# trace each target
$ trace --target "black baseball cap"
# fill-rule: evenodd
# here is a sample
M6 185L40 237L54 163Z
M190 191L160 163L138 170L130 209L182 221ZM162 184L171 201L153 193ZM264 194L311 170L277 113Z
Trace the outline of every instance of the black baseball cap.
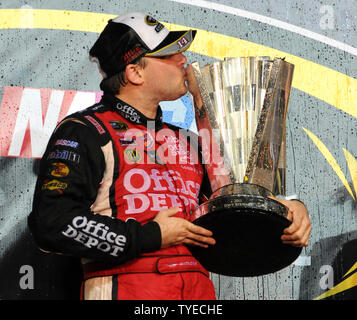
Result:
M122 15L110 20L89 52L90 59L98 63L104 78L108 78L125 69L126 65L132 63L139 58L143 56L163 56L176 54L187 50L190 46L196 34L197 30L170 31L162 24L151 16L142 13L135 12Z

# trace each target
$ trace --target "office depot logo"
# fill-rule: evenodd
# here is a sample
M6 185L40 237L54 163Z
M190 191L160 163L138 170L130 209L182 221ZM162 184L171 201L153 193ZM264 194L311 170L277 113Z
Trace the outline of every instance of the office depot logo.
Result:
M45 89L40 88L12 87L6 86L4 90L0 106L0 156L9 157L41 158L45 150L48 141L57 124L66 116L96 103L101 99L102 92L92 92L69 90Z

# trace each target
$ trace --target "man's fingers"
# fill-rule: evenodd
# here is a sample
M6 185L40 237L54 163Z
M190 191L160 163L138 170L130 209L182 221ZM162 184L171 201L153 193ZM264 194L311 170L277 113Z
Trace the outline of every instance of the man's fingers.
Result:
M199 87L198 83L194 74L194 71L192 65L188 65L186 68L186 72L187 84L189 92L190 92L194 99L195 106L199 108L199 110L202 106L202 98Z
M188 245L193 245L202 247L206 248L210 245L214 245L216 242L213 238L209 238L200 236L200 237L193 235L195 236L190 236L186 238L185 239L183 242Z
M209 230L202 227L196 225L192 223L189 223L188 228L189 231L194 234L208 236L212 236L212 232Z
M293 221L293 214L291 210L288 210L288 213L286 217L289 221Z
M290 226L284 229L284 234L287 235L291 235L297 232L299 232L299 235L302 236L308 231L311 230L311 226L308 220L307 220L302 217L297 216L292 213L293 222L292 222Z
M311 226L308 226L304 229L299 231L292 234L283 234L281 237L282 242L286 244L290 244L296 246L307 246L308 244L309 235L311 230Z
M291 215L291 219L287 219L293 222L288 226L288 227L283 230L283 233L288 235L292 234L298 230L299 226L300 225L296 222L298 221L291 220L292 218L292 213Z
M182 218L173 216L178 212L181 208L175 207L173 208L167 209L160 211L157 215L154 220L159 224L161 230L162 240L161 247L164 248L175 245L185 244L198 245L196 246L206 247L209 245L214 245L215 241L212 237L212 232L202 227L196 225Z
M197 246L205 248L208 248L208 244L203 243L189 239L186 239L184 242L185 245Z
M187 221L187 232L186 239L187 241L191 241L195 242L190 244L196 244L197 246L197 243L204 244L213 245L216 243L214 239L210 236L212 236L212 232L211 231Z
M295 246L298 247L307 247L308 245L308 239L307 239L303 241L299 239L300 240L286 240L282 241L282 243Z
M191 233L187 238L191 240L210 245L214 245L216 243L215 239L211 237L207 237Z

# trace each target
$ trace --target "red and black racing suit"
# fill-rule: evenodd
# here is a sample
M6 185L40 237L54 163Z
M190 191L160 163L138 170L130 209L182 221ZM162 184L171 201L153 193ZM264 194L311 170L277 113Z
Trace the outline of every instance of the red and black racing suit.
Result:
M67 117L59 124L50 139L42 160L34 197L33 208L28 220L30 229L39 247L46 251L71 255L82 258L84 276L81 299L215 299L214 288L208 273L192 255L187 247L182 245L161 249L161 234L159 225L152 220L160 210L177 206L182 209L176 216L189 220L191 211L197 206L204 175L198 152L194 142L198 138L187 131L163 122L160 106L154 120L149 119L132 107L113 96L104 94L101 101L97 104Z

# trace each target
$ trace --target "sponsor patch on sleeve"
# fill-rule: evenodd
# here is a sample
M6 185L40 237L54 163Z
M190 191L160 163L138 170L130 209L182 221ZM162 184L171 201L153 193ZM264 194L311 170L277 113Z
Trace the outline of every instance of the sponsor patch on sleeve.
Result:
M42 186L42 190L57 190L60 192L68 187L68 184L54 179L55 180L47 181L49 180L44 181L44 183Z
M52 169L50 173L52 176L57 177L64 177L68 175L70 170L69 170L68 166L63 163L55 162L57 163L52 163L53 168Z
M79 147L79 143L78 142L64 139L59 139L55 141L54 145L57 146L64 146L68 147L75 148L75 149Z
M56 150L49 152L48 157L47 155L47 160L56 159L62 160L66 160L80 164L80 156L78 153L66 150L62 150L56 149Z
M86 118L86 119L92 123L97 130L99 134L103 134L105 133L105 129L99 124L99 122L92 117L88 115L84 117Z

